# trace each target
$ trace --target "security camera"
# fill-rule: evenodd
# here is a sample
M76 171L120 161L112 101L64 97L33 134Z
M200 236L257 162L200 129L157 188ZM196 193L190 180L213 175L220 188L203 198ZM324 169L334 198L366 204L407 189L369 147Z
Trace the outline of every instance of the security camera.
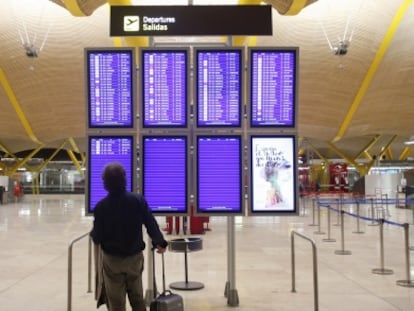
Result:
M34 45L30 44L25 44L24 46L26 54L26 56L30 58L34 58L38 57L38 52L36 48L35 49Z
M334 55L342 56L347 54L350 43L348 40L340 40L337 46L333 47L333 51Z

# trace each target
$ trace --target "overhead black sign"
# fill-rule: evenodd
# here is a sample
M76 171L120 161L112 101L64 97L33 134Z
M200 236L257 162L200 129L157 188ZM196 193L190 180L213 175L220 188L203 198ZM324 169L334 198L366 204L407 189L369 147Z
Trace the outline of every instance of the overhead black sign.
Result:
M233 5L207 6L195 5L193 6L111 6L110 27L110 36L201 36L254 35L272 35L272 10L270 5Z

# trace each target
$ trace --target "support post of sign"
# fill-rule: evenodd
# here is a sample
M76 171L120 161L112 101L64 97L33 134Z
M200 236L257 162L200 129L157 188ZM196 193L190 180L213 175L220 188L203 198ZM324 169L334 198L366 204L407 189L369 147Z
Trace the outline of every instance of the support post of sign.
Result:
M156 285L154 281L155 279L154 270L154 266L155 257L153 261L154 252L151 249L152 243L151 239L148 235L147 237L147 261L148 265L147 282L148 286L145 292L145 301L147 306L149 306L151 302L157 295L157 290ZM154 46L154 38L155 37L151 36L148 38L149 46ZM140 132L140 136L142 136L141 134ZM141 141L141 139L138 140Z
M236 272L235 265L236 267L235 252L235 223L234 216L227 216L227 248L228 252L227 256L228 272L228 278L225 289L225 295L227 299L227 304L230 306L239 306L239 300L238 293L236 287ZM227 35L227 45L230 46L232 45L232 37Z
M236 288L235 279L235 225L234 216L227 216L227 234L228 240L227 238L228 248L227 246L228 252L228 279L225 292L227 299L227 304L230 306L239 306L239 300L238 293Z

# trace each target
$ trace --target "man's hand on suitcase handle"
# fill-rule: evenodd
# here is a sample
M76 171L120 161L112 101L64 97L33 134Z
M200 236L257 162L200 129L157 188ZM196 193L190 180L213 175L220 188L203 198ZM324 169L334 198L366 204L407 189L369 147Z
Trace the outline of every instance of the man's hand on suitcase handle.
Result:
M165 247L162 247L158 245L156 245L155 248L157 249L157 253L163 253L167 250L166 249Z

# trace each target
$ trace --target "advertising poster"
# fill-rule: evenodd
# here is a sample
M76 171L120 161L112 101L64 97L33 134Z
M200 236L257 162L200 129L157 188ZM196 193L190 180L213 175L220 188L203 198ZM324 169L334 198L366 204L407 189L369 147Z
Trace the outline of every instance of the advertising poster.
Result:
M296 187L295 176L296 172L295 141L293 136L278 136L259 137L251 136L251 189L252 193L251 198L251 211L261 213L279 213L281 212L296 213Z

